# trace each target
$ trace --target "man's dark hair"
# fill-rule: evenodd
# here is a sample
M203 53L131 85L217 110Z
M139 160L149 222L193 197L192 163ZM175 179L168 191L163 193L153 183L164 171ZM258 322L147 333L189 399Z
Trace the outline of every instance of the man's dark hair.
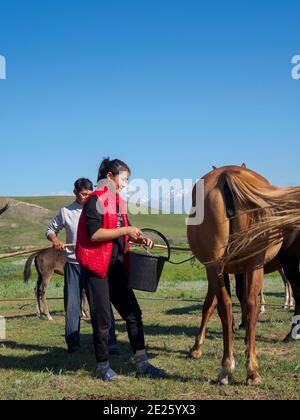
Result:
M84 178L80 178L75 182L74 187L77 192L81 192L82 190L86 190L93 191L93 183L88 179Z

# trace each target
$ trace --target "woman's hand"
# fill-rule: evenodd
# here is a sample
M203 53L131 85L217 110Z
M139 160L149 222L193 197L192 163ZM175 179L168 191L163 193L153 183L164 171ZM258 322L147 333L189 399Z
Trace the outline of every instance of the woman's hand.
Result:
M140 237L135 243L137 243L137 244L146 246L151 249L154 247L154 242L149 238L144 237Z
M141 230L135 227L131 226L130 226L126 228L126 235L128 236L135 241L135 242L139 240L142 234Z

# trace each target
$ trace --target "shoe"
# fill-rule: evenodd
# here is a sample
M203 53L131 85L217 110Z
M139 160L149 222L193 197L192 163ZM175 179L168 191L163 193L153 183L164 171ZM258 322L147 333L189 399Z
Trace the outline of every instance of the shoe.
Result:
M167 372L166 374L165 370L159 369L150 364L147 364L142 370L138 370L136 373L136 378L140 379L140 378L159 379L163 379L167 377Z
M96 375L97 379L102 380L107 382L110 381L114 381L120 379L121 377L115 372L110 368L104 373L99 373L101 372L97 369Z

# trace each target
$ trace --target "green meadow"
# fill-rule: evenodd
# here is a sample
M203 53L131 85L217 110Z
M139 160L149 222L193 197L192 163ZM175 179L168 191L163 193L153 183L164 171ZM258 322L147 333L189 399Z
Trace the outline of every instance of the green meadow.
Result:
M268 311L259 319L257 338L263 384L257 388L250 388L245 385L244 331L235 331L236 384L225 388L217 386L214 381L221 366L222 350L222 330L217 314L213 316L208 329L207 340L202 358L198 360L191 360L186 357L199 327L200 315L207 288L206 276L203 267L197 262L190 262L180 266L166 265L157 294L137 292L143 315L148 352L153 363L166 369L169 375L164 381L139 380L135 378L131 353L124 324L116 313L118 337L121 355L111 357L111 364L123 377L118 383L103 383L95 380L95 368L90 321L82 320L82 348L78 354L68 355L65 350L64 335L63 284L62 277L54 276L49 287L49 305L54 321L36 318L33 297L36 275L34 269L31 281L25 285L22 280L23 267L27 257L0 260L0 314L6 317L7 329L7 340L0 343L0 400L24 399L109 400L136 400L151 399L155 400L216 399L300 399L300 343L283 344L283 340L290 327L292 313L283 310L284 292L280 278L276 273L266 278L265 289ZM35 197L16 199L40 207L15 206L0 219L1 253L25 246L47 246L44 234L47 225L60 207L70 202L70 197ZM164 233L175 244L186 245L184 216L139 215L131 217L131 222L137 226L155 228ZM240 322L240 308L234 296L234 313L236 325ZM179 261L187 257L186 253L175 253L172 259Z

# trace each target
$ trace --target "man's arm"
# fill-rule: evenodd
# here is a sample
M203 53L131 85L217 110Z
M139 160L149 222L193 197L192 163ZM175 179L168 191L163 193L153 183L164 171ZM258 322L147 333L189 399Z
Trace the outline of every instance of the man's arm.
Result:
M55 248L64 250L64 243L58 239L58 235L61 230L64 229L64 221L63 217L62 210L60 210L59 214L55 217L49 226L47 230L46 235L47 239L52 242Z

